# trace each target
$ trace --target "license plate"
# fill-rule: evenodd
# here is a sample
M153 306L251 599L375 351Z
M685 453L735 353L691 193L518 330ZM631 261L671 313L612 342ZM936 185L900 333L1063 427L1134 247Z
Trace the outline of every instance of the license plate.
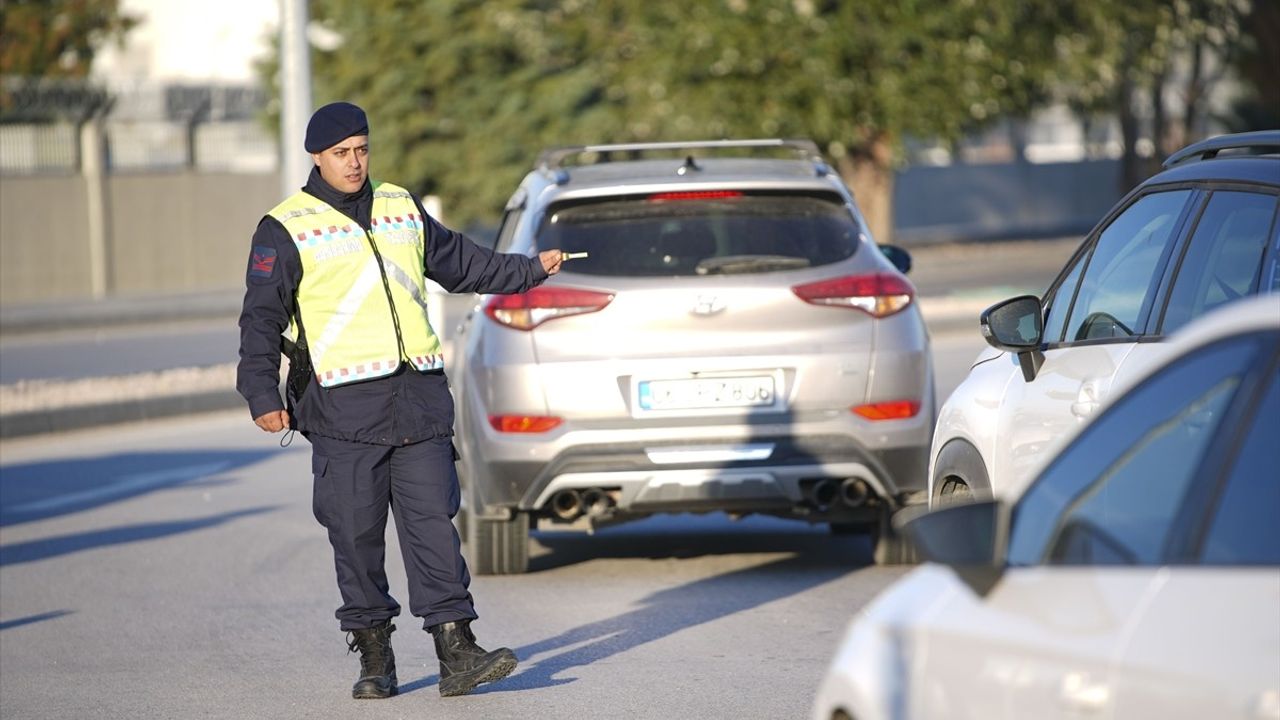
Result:
M751 376L746 377L691 378L687 379L640 381L637 388L637 402L640 409L648 411L704 409L768 406L775 406L777 399L774 376Z

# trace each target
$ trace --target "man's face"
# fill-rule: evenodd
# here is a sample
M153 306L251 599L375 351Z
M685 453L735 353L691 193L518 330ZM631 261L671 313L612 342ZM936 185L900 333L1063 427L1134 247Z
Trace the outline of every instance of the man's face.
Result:
M334 188L342 192L351 193L358 191L363 185L368 176L368 158L369 148L367 135L350 137L318 153L312 153L312 158L319 169L323 179Z

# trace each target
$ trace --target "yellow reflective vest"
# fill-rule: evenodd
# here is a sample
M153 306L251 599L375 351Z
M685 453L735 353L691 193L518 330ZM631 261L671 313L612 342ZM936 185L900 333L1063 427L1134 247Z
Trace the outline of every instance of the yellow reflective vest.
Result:
M409 192L392 184L373 182L372 227L367 233L358 223L312 195L298 191L268 213L284 226L301 254L302 279L296 293L298 311L318 381L324 388L391 375L405 359L421 372L444 367L440 341L428 321L424 258L424 222Z

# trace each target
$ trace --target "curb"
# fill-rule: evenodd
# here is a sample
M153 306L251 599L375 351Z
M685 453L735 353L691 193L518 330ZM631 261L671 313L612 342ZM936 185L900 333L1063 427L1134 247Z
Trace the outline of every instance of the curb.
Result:
M930 334L970 330L976 333L980 332L979 317L984 310L1005 297L1012 297L1004 294L996 296L977 296L960 298L946 297L929 297L919 298L920 310Z
M233 390L218 390L198 393L173 395L97 405L75 406L18 413L0 418L0 440L42 434L64 432L122 423L225 410L243 407L245 401Z
M80 329L137 324L148 324L213 319L237 318L241 311L242 298L233 292L219 291L204 293L167 296L115 298L109 300L48 303L4 308L0 313L0 334L16 334L47 331L53 329Z

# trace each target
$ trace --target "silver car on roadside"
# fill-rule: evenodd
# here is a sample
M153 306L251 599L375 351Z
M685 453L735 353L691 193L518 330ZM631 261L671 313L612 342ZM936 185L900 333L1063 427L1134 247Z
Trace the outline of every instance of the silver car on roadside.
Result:
M453 369L465 530L472 570L480 575L526 572L531 527L590 529L660 513L688 512L761 513L830 525L834 533L871 533L877 562L900 562L906 552L888 522L889 515L926 488L927 456L936 410L929 340L907 272L911 257L900 248L875 245L849 190L809 141L759 140L588 146L546 151L509 201L497 237L497 250L529 254L554 247L573 254L555 278L525 294L484 296L458 330Z

